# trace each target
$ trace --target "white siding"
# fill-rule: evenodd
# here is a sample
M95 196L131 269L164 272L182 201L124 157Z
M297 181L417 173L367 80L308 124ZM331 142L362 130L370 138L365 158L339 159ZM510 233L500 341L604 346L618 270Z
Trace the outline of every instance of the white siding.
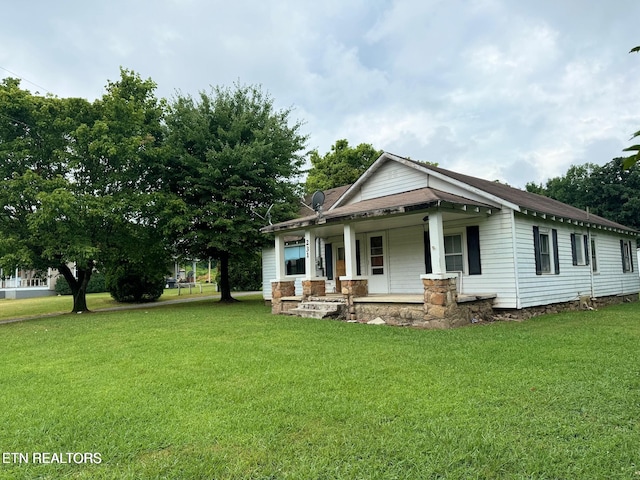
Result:
M461 293L493 293L498 294L493 304L498 308L516 308L517 304L515 281L515 272L513 258L513 245L511 233L511 215L510 210L504 209L484 218L473 218L466 221L465 225L479 225L481 263L482 275L464 275L462 279L462 286ZM448 225L444 225L446 234Z
M262 252L262 284L263 298L266 300L272 300L272 289L271 282L276 278L275 255L275 248L270 247L268 248L264 248ZM295 280L296 295L302 295L302 281L305 276L291 276L286 278L289 280Z
M404 192L428 186L428 175L410 167L404 165L397 162L387 162L380 167L362 186L360 192L349 200L346 204L350 204L365 200Z
M262 282L263 298L266 300L272 300L272 292L271 281L276 278L275 255L275 248L272 247L262 249Z
M526 307L577 300L581 295L592 295L590 265L573 266L570 233L587 234L587 229L575 225L549 221L539 218L516 215L516 234L518 257L518 266L521 306ZM640 280L634 275L622 273L619 242L621 236L597 230L597 256L599 273L593 276L594 287L593 296L613 295L640 291ZM533 225L558 230L558 246L560 265L560 275L553 274L553 264L551 274L536 275L533 230Z
M504 210L487 217L471 217L453 222L445 222L444 233L462 233L465 253L465 272L461 280L461 293L496 293L495 306L501 308L513 308L517 306L511 230L511 219L509 210ZM424 231L422 226L388 230L390 288L392 293L414 294L423 292L423 286L419 276L425 273L424 258ZM482 275L466 275L468 261L466 254L466 226L479 225Z
M598 272L594 274L594 284L595 296L602 296L633 293L640 291L640 278L638 275L638 263L634 262L634 272L623 273L622 268L622 262L620 246L620 239L627 240L630 238L624 238L620 236L596 230L593 234L596 242L596 252L598 267Z

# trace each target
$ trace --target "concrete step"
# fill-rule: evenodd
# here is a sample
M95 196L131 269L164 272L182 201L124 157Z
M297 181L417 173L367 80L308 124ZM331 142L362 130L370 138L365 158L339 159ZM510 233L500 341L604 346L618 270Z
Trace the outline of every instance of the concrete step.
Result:
M324 301L308 301L300 304L297 308L288 311L288 313L302 317L309 318L337 318L344 314L345 306L345 302L332 301L328 302Z

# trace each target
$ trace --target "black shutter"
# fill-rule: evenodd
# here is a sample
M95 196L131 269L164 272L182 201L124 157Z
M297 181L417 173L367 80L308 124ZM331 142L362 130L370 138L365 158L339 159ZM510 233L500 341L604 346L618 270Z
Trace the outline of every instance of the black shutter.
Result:
M623 273L627 271L625 263L624 240L620 240L621 257L622 263L622 269Z
M631 272L634 272L634 254L631 241L628 242L629 246L629 257Z
M586 234L584 237L583 235L584 246L585 264L588 265L590 264L590 255L589 242L589 238Z
M570 236L571 240L571 245L572 261L574 266L578 265L577 259L576 244L576 235L572 232Z
M467 240L468 266L469 270L469 275L478 275L482 273L481 268L480 247L479 226L469 226L466 228Z
M356 274L357 276L361 276L361 257L360 244L360 240L356 240Z
M424 239L425 273L430 275L432 272L431 249L429 232L425 230L424 235Z
M327 279L332 280L333 280L333 271L332 248L332 244L325 244L325 261L326 265L325 267Z
M560 274L560 262L559 258L558 239L558 234L557 229L552 229L553 246L554 260L555 274Z
M535 263L536 275L541 275L542 273L541 261L540 246L540 242L539 229L537 226L533 226L534 254L535 252Z

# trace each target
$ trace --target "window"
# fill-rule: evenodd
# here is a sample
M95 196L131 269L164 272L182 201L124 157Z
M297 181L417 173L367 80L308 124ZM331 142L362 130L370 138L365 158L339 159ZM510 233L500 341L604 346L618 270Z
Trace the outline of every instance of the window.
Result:
M449 272L463 271L463 264L462 235L457 234L455 235L448 235L444 236L445 260L446 271Z
M445 267L447 272L453 272L464 271L464 256L463 248L464 246L462 234L444 235L445 249ZM479 226L466 226L466 241L467 249L466 253L467 259L468 275L478 275L482 274L480 251L480 233ZM431 243L428 231L424 231L425 272L428 274L433 273L431 254Z
M384 275L384 257L383 236L376 236L374 237L370 237L370 249L371 269L372 275Z
M591 261L592 269L593 273L598 271L598 266L596 252L596 240L592 236L591 241L591 252L590 250L591 256Z
M537 226L533 226L533 233L536 275L552 273L552 264L553 266L553 273L560 274L560 267L558 249L558 235L556 229L541 228Z
M588 237L589 236L575 233L570 235L571 241L572 259L573 265L589 265L589 258Z
M540 233L540 249L541 265L541 269L542 273L551 273L551 254L549 246L549 237L548 233Z
M305 273L305 248L304 244L297 244L285 246L285 255L286 275L299 275Z
M634 271L634 266L633 262L631 241L626 241L620 240L622 260L623 273L632 272Z

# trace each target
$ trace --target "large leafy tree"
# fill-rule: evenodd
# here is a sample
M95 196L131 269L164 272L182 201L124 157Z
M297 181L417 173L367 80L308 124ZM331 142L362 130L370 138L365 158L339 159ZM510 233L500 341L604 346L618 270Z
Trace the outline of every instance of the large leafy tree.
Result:
M640 199L637 193L640 189L640 172L637 168L626 169L624 165L625 158L617 158L601 166L589 163L578 166L571 166L565 175L549 179L545 184L530 183L525 186L528 191L544 195L583 209L589 208L590 212L615 221L624 225L640 230Z
M143 80L133 72L122 70L120 81L107 83L106 95L92 103L82 99L37 96L20 88L19 81L6 78L0 86L0 202L0 263L4 268L25 267L43 271L50 267L57 269L68 282L73 295L73 312L87 311L86 288L94 268L108 268L115 258L135 257L147 249L141 248L139 230L143 226L160 231L162 212L168 204L159 193L160 183L158 164L163 151L162 105L154 96L155 84L150 80ZM145 233L144 238L157 240L162 236Z
M305 186L306 193L311 193L317 190L325 190L349 184L355 182L383 152L375 149L372 145L364 143L352 148L346 139L336 140L336 142L324 156L320 156L317 150L313 150L310 155L311 167L308 174Z
M180 198L186 207L186 214L181 217L182 225L176 230L175 243L179 251L194 258L213 258L219 260L221 301L232 301L229 268L230 262L259 250L264 244L266 238L259 231L267 218L278 220L293 215L298 207L296 180L303 161L302 153L308 138L301 133L302 123L290 119L291 109L277 110L271 97L258 87L235 84L233 88L215 87L208 93L203 92L195 99L190 96L177 95L171 103L167 117L168 141L172 154L165 164L164 176L166 185L173 194Z
M630 152L635 152L636 153L624 159L624 164L625 168L630 168L637 163L640 159L640 144L635 144L623 150ZM640 139L640 130L633 134L632 140L636 139ZM628 53L640 52L640 46L636 46Z

